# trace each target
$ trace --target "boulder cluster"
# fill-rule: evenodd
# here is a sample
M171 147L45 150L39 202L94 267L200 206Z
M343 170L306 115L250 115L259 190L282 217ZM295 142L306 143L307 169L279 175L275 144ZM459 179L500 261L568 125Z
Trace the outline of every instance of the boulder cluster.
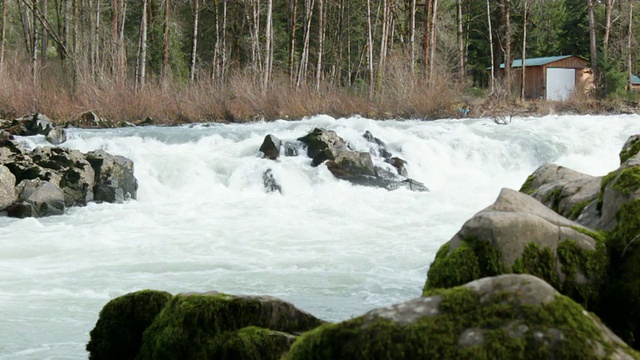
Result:
M357 185L382 188L392 191L401 188L422 192L429 189L422 183L409 178L405 160L395 156L387 150L386 144L367 130L363 135L370 145L369 151L357 151L334 131L316 128L313 131L295 141L282 141L275 136L270 134L266 136L259 150L265 159L277 160L283 152L285 156L298 156L298 148L303 148L307 155L311 160L311 165L315 167L325 164L328 170L338 179L345 180ZM269 168L262 177L266 191L281 191L281 187L276 182ZM382 159L383 162L390 165L390 169L374 164L374 158Z
M67 138L63 129L52 126L50 121L40 113L29 117L12 121L10 126L0 132L0 213L12 217L39 217L62 214L67 207L76 206L83 206L90 202L106 202L113 203L122 202L127 199L135 199L137 192L137 182L133 172L133 161L124 157L111 155L100 149L84 154L79 151L55 146L38 147L29 151L14 139L13 135L45 135L51 143L62 143Z
M620 152L621 166L604 177L593 177L551 164L540 167L527 180L519 191L503 189L494 204L480 211L465 223L457 234L440 248L429 270L422 297L379 309L339 323L324 323L288 304L265 308L261 297L240 297L218 294L170 294L148 291L126 295L110 301L102 311L87 347L91 359L119 358L124 359L176 358L193 359L501 359L640 359L640 308L640 136L632 136ZM308 150L308 154L316 164L338 162L341 156L322 147ZM315 129L307 145L319 137L341 151L351 151L330 134ZM138 296L159 296L164 303L138 300ZM271 159L281 152L262 151ZM128 353L109 352L126 348ZM282 303L269 297L270 304Z

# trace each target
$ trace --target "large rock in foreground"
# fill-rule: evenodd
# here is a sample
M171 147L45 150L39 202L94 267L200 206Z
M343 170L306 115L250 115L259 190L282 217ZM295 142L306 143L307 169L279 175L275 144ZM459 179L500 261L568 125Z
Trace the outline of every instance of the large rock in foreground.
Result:
M607 253L603 237L576 223L564 218L529 196L509 189L503 189L495 203L476 214L462 226L461 230L448 242L441 247L428 272L425 289L448 288L460 285L479 278L507 273L524 273L536 275L548 282L562 293L591 308L599 303L600 287L606 278L608 262Z
M90 333L90 340L86 347L89 354L89 360L135 359L141 346L143 333L151 324L172 296L168 293L159 291L144 290L125 295L109 301L102 309L98 320L94 328Z
M112 203L116 202L120 203L128 199L136 199L138 186L133 169L133 161L122 156L115 156L107 153L103 150L98 150L87 153L86 158L95 171L96 181L94 188L94 197L95 201L109 202Z
M205 293L187 293L174 296L164 292L146 290L125 295L109 302L101 311L99 320L91 333L91 339L87 346L91 360L111 359L279 359L287 351L298 335L321 325L322 321L284 301L268 296L233 296L215 292Z
M285 358L289 360L336 359L578 359L636 359L640 357L607 328L596 318L570 299L557 293L550 285L535 277L528 275L504 275L492 278L484 278L453 289L427 292L424 297L396 305L375 310L357 318L336 324L327 324L305 334L297 340Z

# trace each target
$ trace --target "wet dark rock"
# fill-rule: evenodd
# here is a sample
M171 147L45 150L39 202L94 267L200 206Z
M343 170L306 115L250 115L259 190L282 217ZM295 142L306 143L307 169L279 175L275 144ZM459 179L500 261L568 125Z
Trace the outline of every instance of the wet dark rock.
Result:
M86 153L86 158L93 168L95 172L94 201L98 202L121 203L128 199L136 199L138 186L136 178L134 178L133 161L124 157L111 155L102 150L99 150Z
M141 121L136 125L141 126L148 126L155 125L155 121L152 117L148 117L144 120Z
M312 160L312 166L318 166L327 160L333 160L337 157L339 152L348 151L347 143L334 131L315 128L312 132L298 139L300 141L307 146L307 154Z
M268 169L263 173L262 178L264 187L267 192L276 192L282 193L282 189L281 187L277 182L273 175L272 169Z
M397 157L393 157L385 159L385 162L391 164L397 171L399 175L406 177L408 177L408 172L406 168L406 161Z
M259 149L263 154L265 158L272 160L276 160L280 154L280 150L282 146L282 141L273 135L270 134L265 137L261 146Z
M288 142L284 142L283 146L284 150L284 155L288 157L294 157L299 155L299 153L298 148L296 143L287 141Z
M369 150L374 156L378 156L387 159L391 158L392 154L388 151L385 143L380 139L374 136L371 132L367 130L362 136L369 142L376 145Z
M64 213L65 205L64 194L60 188L53 183L38 179L33 180L25 180L19 183L16 189L19 194L16 202L7 209L7 215L11 217L23 218L28 217L41 217L55 215L60 215Z

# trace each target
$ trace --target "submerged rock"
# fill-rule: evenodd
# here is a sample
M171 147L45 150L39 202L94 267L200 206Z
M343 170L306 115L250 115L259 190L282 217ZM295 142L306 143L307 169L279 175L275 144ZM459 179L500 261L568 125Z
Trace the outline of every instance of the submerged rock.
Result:
M101 311L97 323L90 333L90 340L86 347L91 360L135 359L141 347L143 334L173 295L166 292L148 290L144 290L121 296L108 302Z
M529 275L504 275L491 278L484 278L453 289L426 292L423 297L403 303L371 311L362 316L336 324L327 324L306 333L298 339L284 358L288 360L341 359L494 359L637 359L639 354L632 350L596 318L570 299L557 293L551 286L540 279Z
M593 231L567 219L552 211L530 196L508 189L503 189L494 204L480 211L464 224L459 232L448 242L441 247L429 269L425 289L448 288L461 285L467 282L484 277L508 273L525 273L537 276L548 282L562 293L569 296L579 303L589 307L598 306L600 299L600 288L606 279L608 262L607 250L603 238Z
M392 157L392 154L388 151L385 143L380 139L374 136L371 132L367 130L363 135L366 140L375 145L369 151L375 156L379 156L383 158L388 159Z
M273 175L272 169L268 169L263 173L262 178L264 187L267 192L276 192L282 193L282 189L281 187L277 182Z

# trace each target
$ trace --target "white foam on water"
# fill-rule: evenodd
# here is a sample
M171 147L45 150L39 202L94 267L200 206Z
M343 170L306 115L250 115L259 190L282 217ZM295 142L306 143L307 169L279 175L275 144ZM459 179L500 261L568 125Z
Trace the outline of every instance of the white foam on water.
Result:
M243 125L203 125L167 128L156 127L103 130L70 130L64 146L85 152L100 149L133 159L139 184L138 200L119 204L96 204L67 210L65 215L39 219L0 219L0 359L86 358L84 347L102 306L112 298L133 291L150 288L173 292L214 290L237 294L267 294L280 297L326 320L345 320L371 309L419 296L430 264L438 248L453 236L468 218L493 202L502 187L518 189L532 171L547 161L595 175L604 175L618 166L618 152L628 136L640 132L639 115L620 116L550 116L539 118L514 118L510 125L500 126L487 119L424 121L374 121L362 118L335 119L323 115L296 122L281 121ZM304 155L272 161L259 158L258 149L265 135L271 133L283 140L294 140L317 126L335 130L358 150L367 151L369 145L361 135L366 129L385 142L390 152L408 161L409 175L431 188L429 193L415 193L402 189L393 192L356 186L335 179L323 165L314 169ZM270 168L283 193L268 194L263 191L262 173ZM20 139L29 147L46 144L42 136Z

